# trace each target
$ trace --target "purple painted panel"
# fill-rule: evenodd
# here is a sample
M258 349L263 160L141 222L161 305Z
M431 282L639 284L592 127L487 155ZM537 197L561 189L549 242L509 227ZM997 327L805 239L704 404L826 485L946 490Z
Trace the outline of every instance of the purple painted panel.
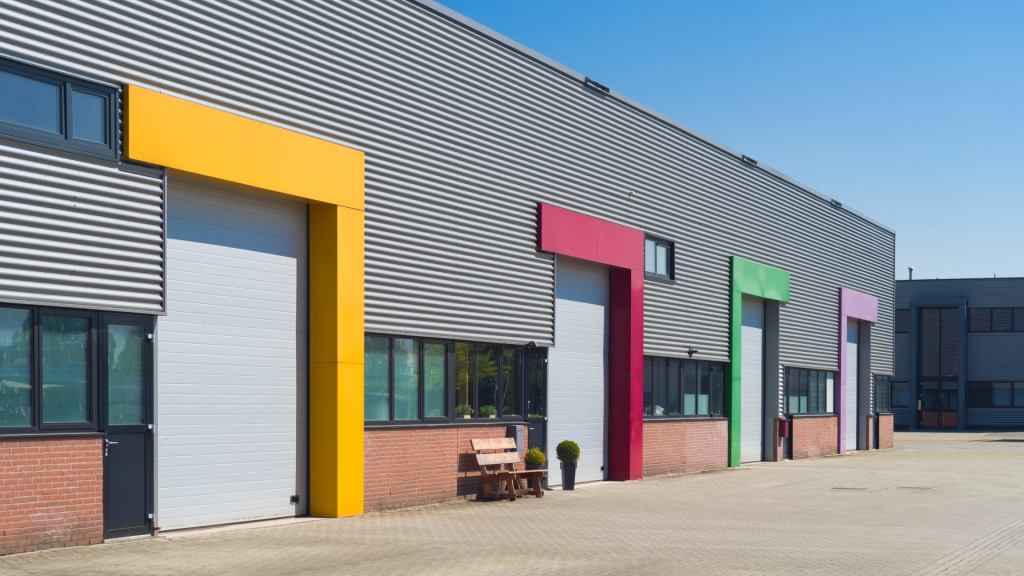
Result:
M878 314L878 301L875 297L846 288L840 288L839 324L838 339L840 366L838 377L835 381L835 410L838 416L838 450L840 454L846 453L846 401L847 327L849 318L876 323ZM862 342L859 347L866 343Z

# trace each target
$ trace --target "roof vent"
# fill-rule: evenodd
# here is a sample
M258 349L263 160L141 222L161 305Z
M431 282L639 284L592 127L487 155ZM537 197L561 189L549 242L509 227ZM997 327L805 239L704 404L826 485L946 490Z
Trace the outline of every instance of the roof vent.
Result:
M742 160L746 163L755 166L759 165L758 164L758 162L754 159L745 155L742 155Z
M838 208L840 208L842 207L842 203L834 199L832 199L831 202L832 205Z
M585 85L591 88L601 91L605 93L609 93L610 89L606 86L589 77L585 77Z

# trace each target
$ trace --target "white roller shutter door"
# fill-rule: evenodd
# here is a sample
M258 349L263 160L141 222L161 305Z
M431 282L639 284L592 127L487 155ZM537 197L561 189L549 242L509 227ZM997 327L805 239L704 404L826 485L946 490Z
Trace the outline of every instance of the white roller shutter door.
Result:
M163 529L255 518L304 514L307 509L307 206L173 178L169 195L168 266L168 315L158 321L158 521ZM289 503L293 494L300 497L299 505Z
M762 461L763 381L764 331L764 299L745 295L742 298L741 361L741 462Z
M576 474L577 482L603 480L606 455L608 374L607 367L607 344L609 277L607 268L559 257L556 265L555 324L555 347L549 350L548 451L552 472L549 476L551 483L561 483L554 448L564 439L574 440L580 447L581 455Z
M846 432L845 445L846 451L857 450L858 399L858 370L859 358L858 354L859 328L859 321L848 318L846 350L846 389L845 426Z

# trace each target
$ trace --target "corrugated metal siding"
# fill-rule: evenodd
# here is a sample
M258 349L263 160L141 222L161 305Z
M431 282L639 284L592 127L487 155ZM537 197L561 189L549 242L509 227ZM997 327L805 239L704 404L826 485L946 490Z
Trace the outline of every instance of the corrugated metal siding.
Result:
M25 149L0 145L0 300L31 302L55 305L159 313L163 308L163 179L122 171L110 164L78 161Z
M908 426L909 422L909 412L908 408L897 408L891 410L894 416L894 421L893 419L894 426Z
M1024 410L1020 409L967 409L967 426L975 428L1008 427L1024 427Z
M909 334L895 334L895 366L893 374L893 380L908 380L910 375L910 338ZM969 345L968 352L971 350Z
M967 380L1015 380L1024 381L1024 333L969 333L967 339Z
M702 360L728 360L728 257L734 254L790 271L792 302L781 311L781 364L837 370L838 287L845 286L880 298L880 316L873 345L872 370L891 372L894 237L890 232L636 110L411 3L394 0L289 3L257 2L108 3L97 1L60 5L7 4L0 9L0 51L110 81L127 81L367 151L366 325L368 329L549 344L552 338L553 264L534 255L535 203L542 200L677 240L677 283L646 282L645 353L683 357L688 346L699 348Z
M896 282L897 306L908 307L911 300L943 299L967 299L969 307L989 308L994 307L1017 307L1024 306L1024 278L983 278L977 279L920 280Z

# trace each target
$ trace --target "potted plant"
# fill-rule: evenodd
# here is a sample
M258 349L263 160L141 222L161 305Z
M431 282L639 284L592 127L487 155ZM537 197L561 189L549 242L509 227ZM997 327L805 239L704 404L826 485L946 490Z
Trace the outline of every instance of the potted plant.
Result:
M580 448L574 441L568 440L564 440L557 445L556 452L557 457L560 461L561 472L562 476L562 490L574 490L575 474L580 454Z
M479 411L481 417L495 418L496 410L495 406L491 405L483 405L485 406L480 406Z
M534 447L527 450L524 456L525 465L527 470L543 470L546 463L546 455L538 448ZM533 479L529 479L530 484L528 485L532 488Z
M455 413L457 418L470 418L472 410L468 404L460 404L456 406Z

